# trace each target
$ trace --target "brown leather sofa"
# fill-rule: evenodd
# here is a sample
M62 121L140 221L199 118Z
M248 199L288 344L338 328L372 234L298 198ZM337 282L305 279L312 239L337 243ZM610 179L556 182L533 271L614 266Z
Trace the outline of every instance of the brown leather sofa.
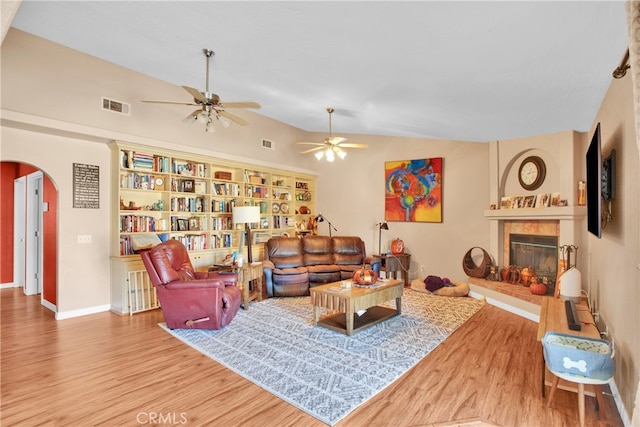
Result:
M265 254L264 269L266 293L268 297L281 296L300 296L309 295L309 288L320 285L353 277L354 272L364 265L379 272L380 266L380 259L366 255L364 242L359 237L347 236L322 236L310 235L299 238L276 237L269 239L265 245Z

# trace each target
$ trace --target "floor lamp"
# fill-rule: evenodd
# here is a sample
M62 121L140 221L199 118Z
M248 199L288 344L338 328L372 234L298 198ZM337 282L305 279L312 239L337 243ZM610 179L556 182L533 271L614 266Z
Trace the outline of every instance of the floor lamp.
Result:
M332 233L332 228L334 231L338 231L337 228L334 227L328 219L321 214L323 213L319 213L317 217L315 218L317 222L323 222L326 220L327 224L328 222L329 230L329 237L331 237Z
M256 223L260 222L260 210L259 206L237 206L232 208L232 220L234 224L240 224L244 223L248 249L247 258L248 263L253 263L252 254L252 250L251 233L249 225L251 223ZM243 244L241 239L240 244L240 251Z
M378 223L377 225L379 228L379 250L378 254L381 255L382 255L381 248L381 233L383 229L385 230L389 230L389 228L387 222L385 221L386 222Z

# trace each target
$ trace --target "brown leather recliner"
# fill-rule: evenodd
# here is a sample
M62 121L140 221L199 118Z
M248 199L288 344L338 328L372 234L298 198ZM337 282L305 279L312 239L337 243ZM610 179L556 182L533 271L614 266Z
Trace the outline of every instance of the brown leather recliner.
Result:
M149 275L151 282L156 289L159 300L168 328L173 329L219 329L228 325L237 313L241 302L241 294L237 284L237 274L219 274L215 272L195 272L184 244L176 240L167 240L151 249L140 253L142 260Z
M315 286L353 277L354 272L364 265L379 272L380 266L380 259L366 255L364 243L359 237L351 236L323 236L311 235L300 238L287 238L277 237L269 239L265 246L265 260L263 264L267 296L298 296L309 295L309 288Z

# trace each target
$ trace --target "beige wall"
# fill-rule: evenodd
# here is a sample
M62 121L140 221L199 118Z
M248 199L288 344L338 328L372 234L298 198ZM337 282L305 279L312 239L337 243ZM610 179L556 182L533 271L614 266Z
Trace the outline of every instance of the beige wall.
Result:
M71 312L89 309L109 309L110 291L109 239L110 233L109 187L110 177L109 149L106 145L53 135L27 131L2 126L1 159L32 164L45 172L58 188L58 222L57 226L58 248L57 307L59 312ZM100 166L100 209L74 209L72 197L72 163L82 163ZM92 244L77 244L78 234L92 235Z
M636 142L631 74L623 78L613 80L594 122L592 132L597 122L601 122L602 152L606 156L615 148L617 157L616 162L617 195L612 208L614 220L605 227L600 240L589 234L586 239L588 254L588 270L583 272L583 278L590 286L603 320L615 340L616 352L616 369L615 380L629 420L633 411L640 373L640 248L639 244L640 180L640 156Z
M318 196L317 208L334 224L338 232L361 236L364 240L369 253L378 253L378 230L375 224L384 220L384 171L385 161L407 160L434 157L443 157L443 223L423 223L389 222L389 231L382 231L382 251L388 246L390 241L398 237L402 239L411 255L410 278L425 277L429 274L447 277L453 280L467 280L461 266L462 258L469 248L475 246L486 247L488 240L488 223L480 213L487 208L488 174L488 144L379 136L347 135L350 142L364 142L370 145L367 150L351 150L344 161L324 164L317 184ZM328 226L319 222L319 233L328 235ZM477 211L480 215L469 215Z
M183 99L181 88L144 76L12 29L2 43L2 124L0 146L0 159L30 163L48 173L59 190L59 243L58 310L80 311L109 305L109 178L107 141L114 139L294 169L318 174L317 207L338 229L339 234L359 235L365 240L369 254L377 251L378 234L375 224L384 218L384 161L443 156L443 223L390 223L390 230L383 232L383 246L396 237L402 238L412 255L412 278L433 274L460 280L465 278L461 265L462 256L472 246L488 247L489 225L482 212L492 203L489 183L498 173L489 169L489 144L378 136L348 135L350 142L367 142L369 150L350 150L346 160L328 164L299 154L298 140L318 140L325 135L308 133L252 112L240 113L253 123L248 127L233 126L210 135L197 126L185 128L180 121L188 112L179 106L146 105L138 101L144 98ZM601 240L583 236L589 267L586 275L598 301L601 315L615 338L618 353L616 383L629 418L637 390L640 347L638 335L640 297L638 264L639 158L632 121L631 86L628 77L613 82L597 118L603 125L603 151L618 150L618 197L614 204L614 222L607 227ZM71 208L71 174L73 162L101 165L101 208L90 212ZM580 176L563 176L563 154L548 146L549 163L557 167L546 184L551 189L567 181L567 193ZM121 116L100 110L101 95L133 104L131 116ZM77 245L77 234L93 234L92 245ZM278 150L270 151L259 147L262 137L274 141ZM516 191L511 177L506 179L504 192ZM532 139L512 140L524 151ZM558 135L533 138L536 142L554 140ZM572 158L577 175L582 160ZM326 224L320 223L320 233L327 234ZM584 138L580 135L575 140L584 145ZM559 133L562 138L573 134Z

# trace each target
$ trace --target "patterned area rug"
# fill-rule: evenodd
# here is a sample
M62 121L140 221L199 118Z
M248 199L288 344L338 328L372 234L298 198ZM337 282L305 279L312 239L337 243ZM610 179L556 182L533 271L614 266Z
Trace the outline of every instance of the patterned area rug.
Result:
M329 425L334 424L404 374L482 307L483 302L470 298L449 298L420 293L406 289L402 299L402 314L359 332L350 337L312 324L313 312L309 297L272 298L251 304L249 311L240 310L230 325L220 331L198 330L169 330L164 323L159 325L182 341L268 391ZM389 305L395 307L395 301Z

